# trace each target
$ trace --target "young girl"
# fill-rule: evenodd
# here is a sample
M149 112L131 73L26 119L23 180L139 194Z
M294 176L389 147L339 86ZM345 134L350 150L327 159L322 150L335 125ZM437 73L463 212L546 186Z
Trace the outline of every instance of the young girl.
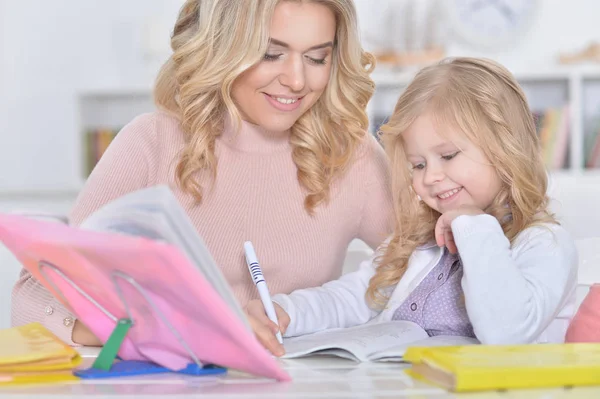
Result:
M577 267L577 253L573 240L548 211L547 179L533 118L522 90L508 71L492 61L458 57L426 68L419 73L401 96L388 123L381 128L384 145L391 161L396 225L393 234L377 251L373 260L362 264L359 270L317 288L304 289L273 297L284 336L295 336L332 328L348 327L372 321L405 320L416 322L431 335L455 335L475 337L483 344L505 344L562 342L574 308ZM261 342L276 355L283 355L283 348L273 336L278 327L266 318L261 301L251 301L247 307L256 334Z

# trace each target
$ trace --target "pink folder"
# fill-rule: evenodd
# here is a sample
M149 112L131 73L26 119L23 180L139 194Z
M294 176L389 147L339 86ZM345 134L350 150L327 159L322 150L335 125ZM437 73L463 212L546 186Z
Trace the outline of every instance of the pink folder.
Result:
M277 361L258 341L203 277L200 271L175 246L143 238L85 230L56 223L34 220L19 216L0 214L0 239L28 270L58 298L62 298L67 307L105 343L116 324L114 318L132 317L134 323L120 349L119 356L127 360L148 360L174 370L184 369L192 360L190 354L173 333L170 327L174 328L200 361L239 370L260 376L286 381L291 379ZM57 268L59 272L51 267L43 267L43 274L38 266L42 260ZM65 276L77 285L84 293L80 292L68 282ZM117 275L130 277L132 284Z

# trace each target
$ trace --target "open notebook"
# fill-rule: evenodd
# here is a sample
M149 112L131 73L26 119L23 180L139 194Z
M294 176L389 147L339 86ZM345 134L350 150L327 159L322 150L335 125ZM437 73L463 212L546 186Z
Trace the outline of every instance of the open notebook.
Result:
M120 358L134 360L149 360L174 370L185 368L191 360L190 350L203 363L215 364L281 380L290 380L276 360L257 341L241 308L200 236L168 187L156 186L128 194L108 204L89 217L80 228L13 215L0 214L0 239L22 264L105 343L119 318L131 317L134 323L119 351Z
M359 362L376 361L403 361L403 355L410 346L438 346L478 344L477 340L473 338L454 336L439 336L429 337L425 330L413 322L407 321L391 321L380 323L370 323L348 328L327 330L303 336L287 338L284 339L284 347L286 351L284 358L294 358L313 355L325 355L341 357Z

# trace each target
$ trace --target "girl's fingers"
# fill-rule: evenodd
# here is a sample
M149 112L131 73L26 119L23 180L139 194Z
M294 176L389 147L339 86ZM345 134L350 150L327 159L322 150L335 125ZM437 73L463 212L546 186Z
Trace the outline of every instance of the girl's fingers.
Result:
M270 321L265 312L264 306L260 300L252 300L247 303L246 309L246 313L262 323L263 324L268 324Z
M458 252L457 249L456 244L454 240L453 234L451 230L446 230L445 237L445 244L448 249L450 253L455 254Z
M284 334L287 329L290 323L290 318L286 311L279 305L275 302L274 305L279 324L279 329L282 334Z
M279 357L285 354L285 351L283 347L278 341L275 335L270 331L266 330L258 335L257 336L262 345L267 349L274 355Z
M260 322L260 321L253 317L249 317L250 324L257 338L261 344L275 356L282 356L285 352L283 347L278 341L272 329L277 326L273 323L269 321L270 324L264 324Z
M436 244L440 247L442 247L446 245L445 238L445 229L446 231L443 215L439 217L435 227L434 231L436 242Z

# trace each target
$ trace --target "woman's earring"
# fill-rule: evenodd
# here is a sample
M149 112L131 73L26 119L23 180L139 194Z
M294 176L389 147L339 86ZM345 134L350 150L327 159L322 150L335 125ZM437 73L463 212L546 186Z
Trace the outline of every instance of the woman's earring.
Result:
M422 200L422 198L418 195L417 194L417 198L420 203Z

